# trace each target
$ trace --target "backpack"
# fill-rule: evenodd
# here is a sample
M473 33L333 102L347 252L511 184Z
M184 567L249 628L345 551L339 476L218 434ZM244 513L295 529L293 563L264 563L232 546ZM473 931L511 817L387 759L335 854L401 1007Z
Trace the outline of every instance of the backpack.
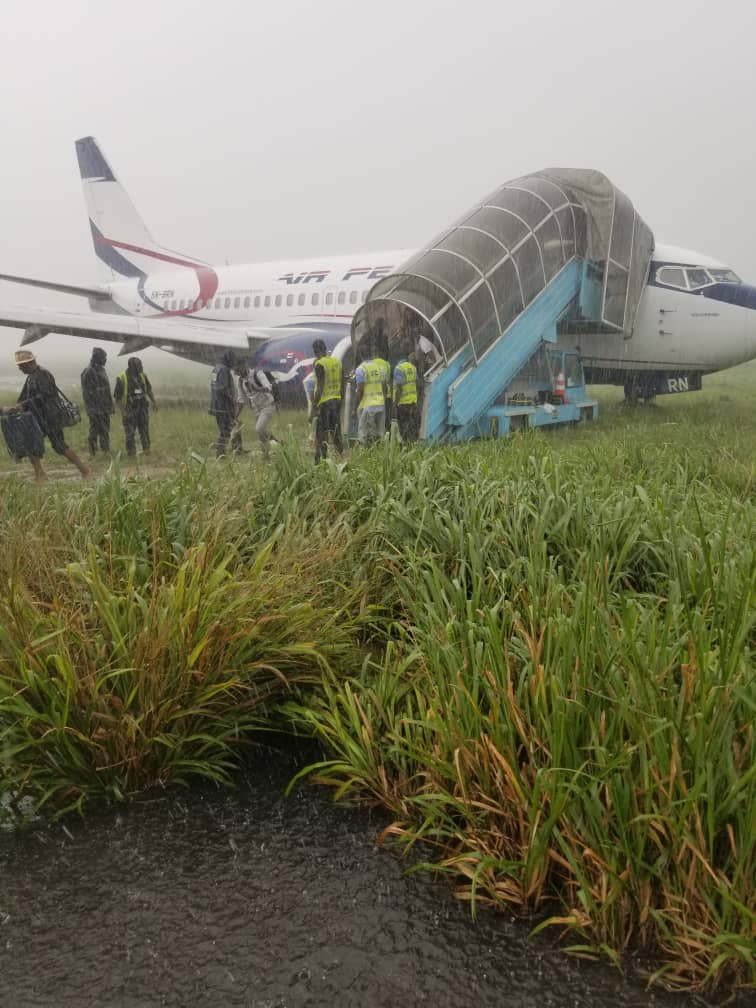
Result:
M262 390L269 391L273 398L275 404L280 403L280 391L276 380L272 372L260 369L256 369L249 372L248 381L248 386L253 390ZM263 376L264 380L260 380L259 375Z
M271 372L266 371L265 374L270 384L270 388L274 401L277 406L280 402L280 392L278 383Z

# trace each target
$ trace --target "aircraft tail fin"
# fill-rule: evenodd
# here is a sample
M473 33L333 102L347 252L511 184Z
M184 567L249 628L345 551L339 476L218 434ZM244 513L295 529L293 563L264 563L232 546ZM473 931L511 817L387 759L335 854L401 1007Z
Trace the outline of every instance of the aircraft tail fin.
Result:
M156 244L123 186L119 182L94 137L89 136L77 140L75 145L95 253L101 280L106 284L125 278L143 277L158 270L162 262L166 267L204 265L202 261L177 253Z

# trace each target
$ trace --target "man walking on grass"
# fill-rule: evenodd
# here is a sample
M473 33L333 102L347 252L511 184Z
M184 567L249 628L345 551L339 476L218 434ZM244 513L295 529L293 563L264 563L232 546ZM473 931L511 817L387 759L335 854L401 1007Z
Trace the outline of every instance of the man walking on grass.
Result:
M88 440L90 457L95 457L98 445L104 454L110 451L110 419L115 409L108 376L105 367L107 356L105 349L95 347L92 352L90 363L81 373L81 385L84 405L89 421L89 431Z
M383 359L374 357L371 350L371 357L360 364L355 373L356 392L354 410L359 413L358 428L358 439L363 446L383 438L385 431L385 409L388 396L388 368Z
M316 418L315 431L315 463L327 457L328 437L332 437L335 448L340 454L343 450L341 430L341 413L343 390L341 362L327 353L325 342L320 338L313 342L312 348L316 359L314 363L315 389L312 400L312 409Z
M61 394L51 373L38 365L34 353L22 349L15 352L15 362L21 372L27 376L16 406L1 411L6 415L12 415L28 410L35 419L41 433L47 437L54 452L66 458L75 465L83 477L89 476L91 471L74 450L67 445L64 435L64 411L61 405ZM42 465L40 447L28 444L24 452L29 458L37 480L47 479Z
M404 354L397 363L394 370L394 400L399 432L402 442L406 444L416 442L419 435L420 417L418 405L417 386L417 370L414 363L408 356Z
M140 358L132 357L128 359L126 371L117 378L114 393L114 399L122 414L127 455L136 457L135 433L139 433L143 453L148 454L151 446L149 427L149 411L150 403L156 412L158 407L154 397L150 381L144 372Z
M227 351L222 355L220 363L213 368L210 385L210 403L208 412L215 417L218 428L218 437L215 445L217 458L225 458L229 440L237 418L238 410L237 397L233 369L237 367L236 357L232 351Z
M267 461L270 455L270 445L276 441L270 431L270 424L275 416L279 394L276 381L272 372L248 367L243 363L239 363L238 369L240 392L248 401L255 418L255 429L260 445L262 457Z

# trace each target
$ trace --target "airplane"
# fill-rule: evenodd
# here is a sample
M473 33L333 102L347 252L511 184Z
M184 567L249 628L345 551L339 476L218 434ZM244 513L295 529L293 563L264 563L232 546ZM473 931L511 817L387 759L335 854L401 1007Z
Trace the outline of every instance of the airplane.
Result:
M90 136L76 140L76 151L100 282L89 287L0 273L0 280L87 298L90 311L61 311L57 309L0 304L0 325L24 329L23 346L53 333L121 343L120 354L132 354L150 346L202 363L215 363L222 352L229 349L287 377L300 377L312 359L311 342L318 337L340 358L349 356L352 316L367 299L371 287L414 256L415 250L402 249L326 258L217 266L157 245L94 138ZM756 358L756 287L745 284L728 265L702 254L656 243L632 334L585 332L579 337L587 383L623 384L628 400L645 400L661 394L700 389L702 376Z

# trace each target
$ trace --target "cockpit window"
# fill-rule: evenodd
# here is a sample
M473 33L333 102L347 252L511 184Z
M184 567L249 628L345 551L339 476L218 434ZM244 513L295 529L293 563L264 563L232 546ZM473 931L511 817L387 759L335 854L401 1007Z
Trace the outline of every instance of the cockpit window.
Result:
M682 268L670 267L666 267L658 270L657 275L658 282L667 285L686 289L686 284L685 275Z
M714 281L717 282L742 283L741 279L731 270L724 268L715 269L711 267L708 271Z
M702 287L713 282L706 270L701 268L689 268L686 270L689 286L694 289Z

